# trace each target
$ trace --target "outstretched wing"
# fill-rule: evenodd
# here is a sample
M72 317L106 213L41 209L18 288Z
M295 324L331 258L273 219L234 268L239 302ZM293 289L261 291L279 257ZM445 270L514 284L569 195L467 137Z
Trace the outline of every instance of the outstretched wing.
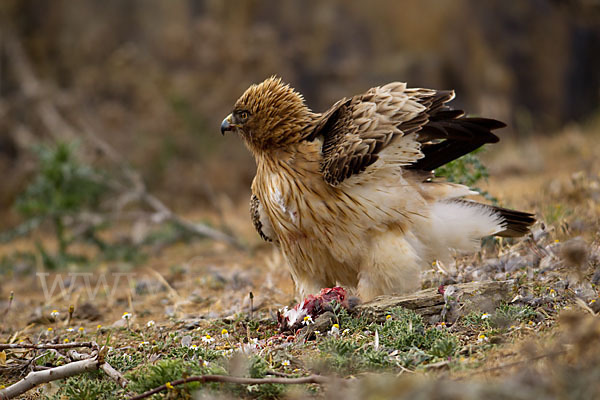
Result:
M321 169L325 181L335 186L353 175L359 174L378 160L382 151L392 147L396 160L406 168L429 171L472 151L484 144L499 141L491 130L504 127L503 123L490 119L465 117L463 111L451 109L444 104L453 99L454 95L453 91L439 91L428 89L407 89L404 83L395 82L381 87L375 87L361 95L339 101L329 110L323 114L310 138L319 138L323 141Z

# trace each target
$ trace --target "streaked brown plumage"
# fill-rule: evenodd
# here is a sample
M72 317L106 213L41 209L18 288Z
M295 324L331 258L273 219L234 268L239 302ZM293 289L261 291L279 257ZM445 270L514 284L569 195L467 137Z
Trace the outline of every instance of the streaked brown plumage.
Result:
M525 234L534 220L531 214L494 207L462 199L473 192L464 186L434 180L432 170L485 144L499 141L492 130L504 127L503 123L490 119L465 117L462 111L449 109L445 104L454 97L454 92L425 89L408 89L404 83L395 82L338 102L322 114L312 112L304 103L302 96L276 78L269 78L260 84L251 86L235 104L233 112L222 122L221 131L233 130L239 133L256 159L257 173L252 185L251 213L254 225L263 239L272 241L280 247L289 264L292 276L299 290L305 295L336 284L355 289L364 300L383 293L401 293L419 288L419 271L436 259L447 260L454 251L475 251L481 237L488 235L519 236Z

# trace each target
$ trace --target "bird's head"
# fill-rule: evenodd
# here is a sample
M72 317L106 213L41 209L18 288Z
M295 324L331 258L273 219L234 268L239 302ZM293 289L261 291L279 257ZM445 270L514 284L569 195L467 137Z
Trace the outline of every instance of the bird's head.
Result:
M288 85L283 83L280 78L271 77L261 83L250 86L237 101L232 112L223 121L221 125L221 132L234 131L240 134L252 151L258 152L288 145L302 139L315 116L305 104L303 97Z

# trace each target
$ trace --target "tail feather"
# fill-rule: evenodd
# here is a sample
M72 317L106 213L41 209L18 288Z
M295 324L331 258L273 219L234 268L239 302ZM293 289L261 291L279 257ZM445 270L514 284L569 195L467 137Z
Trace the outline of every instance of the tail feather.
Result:
M420 251L420 257L425 260L441 260L445 262L449 262L454 251L461 252L472 252L480 248L480 238L493 235L510 237L523 236L529 232L529 228L535 221L532 214L507 209L479 203L474 201L463 199L450 199L435 202L431 204L430 213L428 223L417 227L421 236L427 238L426 245Z
M496 236L509 237L518 237L523 236L529 233L531 227L536 221L534 214L514 210L500 207L473 202L469 200L458 199L454 202L460 202L474 204L487 209L501 218L501 223L503 230L502 230L493 234Z
M530 213L513 210L494 206L489 206L504 219L505 225L505 229L502 231L495 234L496 236L509 237L518 237L526 235L530 232L530 227L536 222L534 215Z

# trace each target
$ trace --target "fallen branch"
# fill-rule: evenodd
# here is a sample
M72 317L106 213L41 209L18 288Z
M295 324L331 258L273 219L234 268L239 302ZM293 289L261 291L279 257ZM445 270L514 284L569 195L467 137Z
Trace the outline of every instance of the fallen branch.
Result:
M204 375L202 376L196 376L180 379L160 386L136 396L130 398L130 400L137 400L146 398L166 390L172 387L192 382L200 382L204 383L211 382L242 384L252 385L259 384L322 384L330 382L332 379L319 375L311 375L306 377L294 378L248 378L219 375Z
M100 365L100 367L106 374L108 376L115 381L116 381L117 384L123 388L126 388L129 382L120 372L115 369L109 364L105 362Z
M173 212L159 199L147 191L146 186L139 172L130 167L120 154L109 144L98 136L93 130L90 123L78 113L76 116L78 124L82 127L82 131L86 138L91 143L121 169L124 177L128 180L130 185L138 195L138 197L157 212L161 219L172 222L181 228L193 234L207 237L217 240L226 242L239 248L243 248L236 238L203 224L194 223L182 218Z
M103 357L98 357L99 364L99 368L103 370L107 375L108 377L112 379L123 388L125 388L129 382L120 372L115 369L109 364L103 360ZM82 354L77 352L71 349L67 354L72 360L78 361L88 359L92 357L91 355L87 354Z
M53 381L66 378L86 372L92 371L98 369L98 361L94 358L90 358L84 360L73 362L62 366L56 367L41 371L30 372L26 377L12 385L4 389L0 389L0 400L5 400L17 397L39 385Z
M70 350L67 355L73 362L59 367L41 368L37 368L21 380L6 388L0 390L0 400L10 399L20 395L37 386L49 382L66 378L99 369L103 370L107 376L115 381L124 389L129 383L120 372L104 361L103 351L94 350L91 354L85 354L79 353L74 350ZM84 343L71 343L63 345L80 345L78 347L99 347L95 342L86 342ZM54 345L48 349L55 350L59 345ZM32 345L42 349L42 345ZM31 348L30 345L25 348ZM65 348L64 346L59 348Z
M11 349L39 349L43 350L50 349L69 349L81 347L96 348L98 345L94 342L75 342L71 343L59 343L55 344L51 343L41 344L21 343L7 344L0 344L0 350Z
M354 311L370 319L384 321L390 309L400 306L414 311L424 317L429 318L440 314L446 306L444 296L435 288L430 288L408 295L388 295L380 296L368 302L358 305ZM456 298L461 306L461 313L479 310L483 307L493 309L503 301L509 300L514 282L510 280L506 281L492 281L474 282L452 285L456 290Z

